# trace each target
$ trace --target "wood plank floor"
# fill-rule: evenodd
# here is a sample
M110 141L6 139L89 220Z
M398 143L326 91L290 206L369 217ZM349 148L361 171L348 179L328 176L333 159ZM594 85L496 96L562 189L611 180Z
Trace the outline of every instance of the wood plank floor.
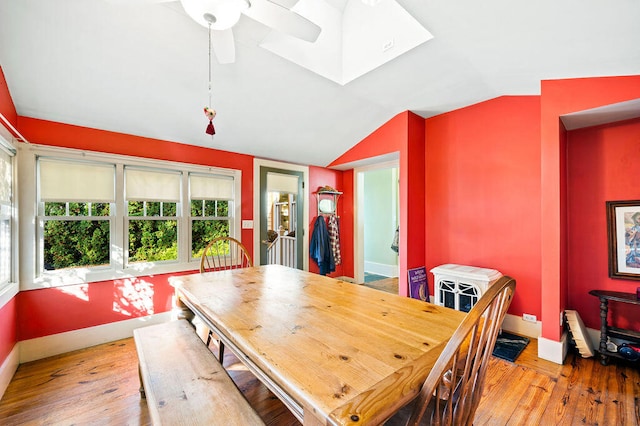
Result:
M585 359L571 352L562 366L537 358L537 340L533 338L514 364L493 357L488 371L482 400L476 414L474 425L627 425L640 426L640 371L639 364L612 361L610 366L602 366L595 358ZM130 338L21 365L0 402L0 425L150 425L146 402L140 399L135 344ZM287 426L300 424L281 402L249 372L230 352L226 350L225 365L231 376L249 401L268 425ZM367 285L380 290L397 293L397 278L372 282Z
M603 366L594 359L584 359L571 353L563 366L537 359L537 341L533 339L515 364L493 358L488 372L483 398L476 414L474 425L640 425L640 372L637 364L612 362L610 366ZM133 339L126 339L21 365L0 402L0 425L150 425L146 402L140 399L137 369L137 356ZM236 383L268 425L300 425L276 397L272 394L227 351L225 365Z

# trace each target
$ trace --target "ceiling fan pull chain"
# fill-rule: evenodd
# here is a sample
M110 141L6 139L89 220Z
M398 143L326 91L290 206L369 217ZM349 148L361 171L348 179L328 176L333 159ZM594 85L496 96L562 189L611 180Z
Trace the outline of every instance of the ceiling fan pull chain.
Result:
M206 128L205 132L213 137L215 133L215 129L213 125L212 121L216 114L216 111L211 107L212 97L212 81L211 50L212 52L211 43L211 27L212 21L208 19L208 35L209 39L208 41L209 45L208 60L208 72L209 70L208 79L208 88L209 102L208 106L204 108L204 112L208 119L209 119L209 123Z

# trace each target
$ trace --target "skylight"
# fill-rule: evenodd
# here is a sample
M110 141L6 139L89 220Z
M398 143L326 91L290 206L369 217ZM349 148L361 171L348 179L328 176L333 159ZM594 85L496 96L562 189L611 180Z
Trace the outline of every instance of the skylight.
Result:
M260 46L280 56L339 84L344 85L392 60L434 37L427 30L401 6L394 0L383 0L372 6L367 5L361 0L330 1L300 0L292 9L317 24L323 29L316 43L311 43L280 33L273 31L261 42Z

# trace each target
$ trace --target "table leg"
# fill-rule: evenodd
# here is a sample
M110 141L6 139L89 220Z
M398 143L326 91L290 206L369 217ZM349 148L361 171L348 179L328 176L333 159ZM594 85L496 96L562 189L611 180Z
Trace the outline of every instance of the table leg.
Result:
M195 315L182 301L178 296L176 299L176 307L179 311L177 315L178 319L186 319L189 323L193 325L193 320L195 316Z
M600 356L600 361L602 365L607 365L610 358L606 355L607 351L607 347L608 327L607 321L608 309L608 300L601 297L600 300L601 335L599 348Z

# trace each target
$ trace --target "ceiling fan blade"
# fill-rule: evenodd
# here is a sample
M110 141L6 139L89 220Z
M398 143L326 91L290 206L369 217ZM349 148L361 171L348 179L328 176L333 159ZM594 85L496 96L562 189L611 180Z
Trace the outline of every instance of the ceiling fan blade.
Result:
M280 5L267 0L251 0L251 7L242 12L251 18L268 26L275 30L309 42L315 42L322 30L319 26L298 14Z
M220 64L235 63L235 51L234 38L232 29L228 29L221 31L212 30L212 34L211 39L213 50L217 59Z
M297 4L299 0L270 0L270 2L275 3L279 5L288 9L291 9Z

